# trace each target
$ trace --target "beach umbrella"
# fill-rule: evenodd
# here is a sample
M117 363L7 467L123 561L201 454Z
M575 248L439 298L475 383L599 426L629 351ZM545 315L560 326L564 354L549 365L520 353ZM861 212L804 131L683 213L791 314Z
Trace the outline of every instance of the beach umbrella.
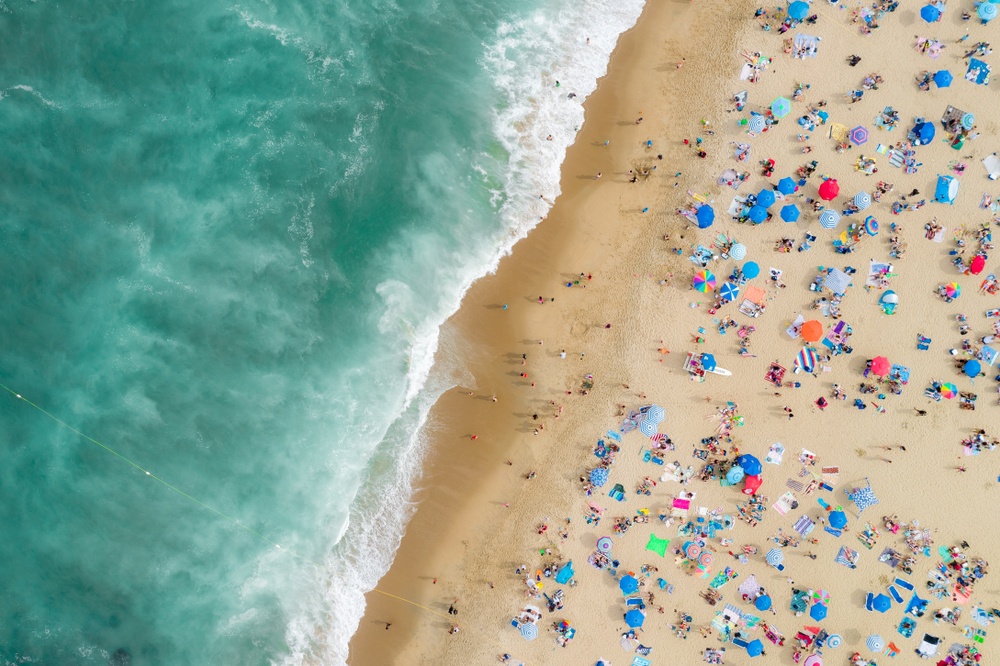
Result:
M865 221L864 225L864 229L867 234L871 236L877 235L879 228L877 219L873 216L868 216Z
M739 292L739 287L731 282L727 282L720 290L720 296L727 301L731 301L735 299Z
M700 555L698 559L700 565L706 567L710 567L714 561L714 557L712 553L707 551L703 551Z
M861 211L871 206L871 199L870 195L866 192L860 192L854 196L854 203Z
M846 515L842 510L837 510L829 513L829 522L831 527L835 529L842 529L846 527L847 523Z
M711 226L715 217L715 213L711 206L706 204L697 209L696 217L699 228L703 229Z
M779 182L776 189L784 195L793 194L797 187L794 180L789 177L784 177Z
M783 552L779 549L773 547L766 555L766 560L769 565L773 566L777 566L783 562L784 558Z
M859 126L850 131L850 140L856 145L861 145L867 142L868 138L868 130L862 126Z
M810 347L803 347L800 351L796 358L795 363L805 371L808 372L813 372L818 362L818 358L815 350Z
M830 208L826 208L821 212L819 220L822 227L826 229L832 229L836 227L841 217L837 211Z
M632 628L641 627L645 619L645 615L638 609L629 610L625 615L625 621L628 626Z
M611 552L613 547L613 540L609 537L601 537L597 542L596 546L598 551L602 553L607 554Z
M635 592L638 588L638 583L637 579L630 575L625 575L620 581L619 586L622 592L627 595Z
M821 199L829 201L835 198L839 193L839 183L834 179L830 178L823 182L819 187L819 194Z
M956 298L961 294L961 289L958 284L953 282L945 285L944 289L947 296L951 298Z
M771 607L772 603L771 598L766 595L761 595L755 600L754 604L757 610L763 611L767 611Z
M711 371L715 370L716 366L716 361L713 354L701 354L701 364L703 368L707 371Z
M818 654L813 654L806 658L804 662L803 661L803 666L822 666L822 657Z
M645 415L646 420L652 421L658 424L663 422L665 419L665 409L655 404L650 406Z
M979 361L974 359L966 361L964 368L963 368L966 375L970 377L975 377L979 375L981 371L981 365Z
M929 144L933 139L935 135L935 129L933 124L928 122L924 122L915 126L913 130L917 140L920 144L925 145Z
M842 636L834 634L828 637L826 644L829 648L836 648L840 646L842 642Z
M998 11L996 5L991 2L980 2L977 12L978 16L982 21L987 22L997 17Z
M812 592L812 598L816 600L816 602L827 606L830 600L830 596L828 592L822 589L820 589Z
M827 612L827 607L821 604L816 603L812 606L809 613L810 617L815 620L820 621L826 618Z
M789 4L788 13L789 16L794 19L799 20L805 19L808 15L809 9L809 5L805 2L801 0L797 0Z
M536 625L529 622L522 622L519 628L521 635L528 641L534 640L538 635L538 629Z
M790 204L783 207L780 212L780 217L787 222L796 222L800 215L800 212L796 205Z
M747 253L747 249L746 246L740 243L736 243L731 247L729 251L729 255L732 259L739 260L744 259Z
M727 472L726 477L727 482L734 485L743 479L745 474L743 469L738 466L734 466Z
M889 372L891 365L887 358L879 356L873 359L871 366L871 371L878 376L884 376Z
M773 114L778 118L782 118L790 112L790 101L786 98L780 97L772 102L771 109Z
M970 267L970 272L975 275L979 275L985 267L985 257L982 255L977 255L972 261Z
M693 542L686 542L684 545L684 550L685 556L691 559L696 559L700 556L701 552L701 547L697 543Z
M752 476L760 475L762 468L760 461L754 456L749 454L745 454L740 456L736 459L736 463L744 470L745 474Z
M752 657L760 656L763 651L763 643L759 639L755 639L747 645L747 651L749 656Z
M872 600L872 606L877 612L884 613L890 609L891 605L891 599L887 595L880 593Z
M752 132L760 132L765 128L766 124L765 118L761 114L751 113L751 116L748 122L748 129Z
M744 263L742 270L744 276L748 279L752 279L758 276L760 271L759 266L753 261Z
M597 487L602 487L607 483L608 477L608 473L607 469L601 468L596 468L590 472L590 480L593 485Z
M947 399L952 399L958 395L958 390L956 385L952 383L945 383L940 386L940 391L941 395Z
M872 652L880 652L884 647L884 642L880 635L870 635L866 641L866 645L868 649Z
M935 22L940 18L941 12L933 5L929 4L921 8L920 15L926 22L931 23Z
M638 423L638 430L647 437L652 438L656 436L657 432L657 424L653 421L644 419Z
M971 130L975 123L975 116L971 113L965 113L962 117L960 121L963 128L966 129Z
M800 332L804 340L808 342L815 342L820 340L823 335L823 325L817 320L811 320L803 323Z
M693 285L697 291L705 293L714 290L716 283L716 279L714 275L706 269L695 274L693 281Z
M940 70L934 74L933 79L938 88L945 88L951 85L953 78L951 74L948 70Z
M767 212L765 208L759 205L754 205L750 210L748 216L750 220L756 223L760 223L767 219Z
M766 209L773 205L774 205L776 199L773 193L770 189L762 189L757 198L757 205L758 205Z

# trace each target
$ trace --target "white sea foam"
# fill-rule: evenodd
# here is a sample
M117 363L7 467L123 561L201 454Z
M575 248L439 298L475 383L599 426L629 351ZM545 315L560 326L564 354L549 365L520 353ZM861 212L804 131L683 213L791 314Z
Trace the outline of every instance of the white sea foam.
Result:
M502 219L504 232L488 256L456 261L449 282L432 308L415 302L408 287L388 280L377 288L386 305L379 327L384 333L404 322L409 364L405 398L368 467L367 476L351 507L349 522L326 564L337 576L318 570L309 586L311 591L292 614L286 636L291 653L283 663L299 665L305 660L338 666L347 662L349 640L357 629L365 609L364 594L373 589L392 563L406 524L416 507L410 502L431 427L426 423L429 411L443 391L457 384L469 385L472 380L462 368L440 369L434 374L435 382L427 382L438 346L441 324L457 309L466 290L478 278L496 269L500 259L539 222L559 193L561 162L584 120L582 104L606 72L609 60L621 33L635 25L645 0L588 0L545 8L501 24L493 41L485 45L481 63L494 82L497 99L493 131L508 155L501 168L502 190L491 188L491 201ZM473 167L487 184L494 164ZM483 164L495 161L492 156L482 155Z

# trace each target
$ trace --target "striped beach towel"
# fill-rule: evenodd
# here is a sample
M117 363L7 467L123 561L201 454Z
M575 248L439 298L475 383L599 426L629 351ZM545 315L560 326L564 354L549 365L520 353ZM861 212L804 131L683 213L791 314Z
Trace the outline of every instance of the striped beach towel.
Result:
M788 479L786 482L786 486L792 490L796 492L801 492L804 487L802 483L793 479Z

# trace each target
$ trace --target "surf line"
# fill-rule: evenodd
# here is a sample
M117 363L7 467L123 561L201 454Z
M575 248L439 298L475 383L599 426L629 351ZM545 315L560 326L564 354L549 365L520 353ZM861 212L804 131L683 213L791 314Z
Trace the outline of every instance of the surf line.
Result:
M135 468L172 491L192 501L209 511L229 521L263 541L300 560L323 570L335 577L347 580L347 578L326 566L277 543L233 517L201 501L180 489L114 450L63 421L37 404L33 402L0 382L0 387L8 392L17 399L32 407L60 425L84 439L98 446L102 449ZM384 591L374 587L371 591L421 609L447 620L465 629L471 628L467 625L430 608L408 599ZM480 633L498 648L506 652L507 648L489 636L485 635L484 628L480 628ZM530 666L530 662L521 659L524 666Z

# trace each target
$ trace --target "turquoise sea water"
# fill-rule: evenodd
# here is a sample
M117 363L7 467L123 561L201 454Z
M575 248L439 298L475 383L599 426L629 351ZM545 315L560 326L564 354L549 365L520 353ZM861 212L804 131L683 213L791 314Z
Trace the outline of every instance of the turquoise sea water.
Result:
M0 395L0 658L4 663L105 664L121 648L135 664L196 664L341 663L363 610L363 597L389 565L410 508L405 503L423 451L418 428L443 386L425 386L440 323L457 307L463 291L544 214L545 201L558 193L558 166L583 117L580 104L603 72L618 34L636 21L642 1L485 0L478 2L415 0L249 2L4 0L0 5L0 129L0 244L2 248L0 382L190 495L339 574L293 559L10 396Z

